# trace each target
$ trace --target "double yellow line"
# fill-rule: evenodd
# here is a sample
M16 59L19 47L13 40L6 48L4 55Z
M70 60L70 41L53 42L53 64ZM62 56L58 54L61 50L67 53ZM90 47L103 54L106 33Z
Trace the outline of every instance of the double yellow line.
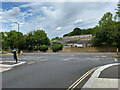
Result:
M87 72L75 82L66 90L72 90L85 79L87 76L100 67L102 66L97 66L99 67L96 67L92 69Z

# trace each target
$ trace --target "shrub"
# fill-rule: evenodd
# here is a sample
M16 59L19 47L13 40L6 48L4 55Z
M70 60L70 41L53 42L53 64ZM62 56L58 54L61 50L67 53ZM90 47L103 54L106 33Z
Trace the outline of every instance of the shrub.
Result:
M59 52L57 51L62 50L63 46L62 44L53 44L51 47L52 51L55 52Z
M39 47L39 50L45 52L48 50L48 46L44 45L43 45Z
M35 51L39 50L39 47L37 45L34 49Z
M27 47L27 48L29 51L35 49L31 46Z

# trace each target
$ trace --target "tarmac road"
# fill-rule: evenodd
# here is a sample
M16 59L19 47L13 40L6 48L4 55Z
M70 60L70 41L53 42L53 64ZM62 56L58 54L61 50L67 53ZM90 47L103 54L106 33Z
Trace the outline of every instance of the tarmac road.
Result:
M26 53L25 56L21 56L20 55L19 60L23 60L27 62L28 64L23 66L17 67L9 71L3 73L2 76L3 74L2 80L3 78L2 84L3 88L67 88L72 84L85 73L91 69L95 67L103 65L112 63L116 63L117 61L113 58L110 56L114 53L42 53ZM14 57L10 56L2 56L3 60L13 60L12 58ZM78 87L82 87L84 83L80 86L79 84ZM84 81L85 82L88 80Z

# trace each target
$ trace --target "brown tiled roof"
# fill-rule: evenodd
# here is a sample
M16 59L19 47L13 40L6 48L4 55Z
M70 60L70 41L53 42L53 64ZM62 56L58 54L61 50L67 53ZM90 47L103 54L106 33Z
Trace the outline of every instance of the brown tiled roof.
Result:
M61 41L61 43L66 44L72 44L70 43L76 44L80 44L89 43L91 41L87 40L77 40L79 41L75 40L72 40L68 41Z
M77 41L76 41L71 40L71 41L66 42L68 43L77 43Z

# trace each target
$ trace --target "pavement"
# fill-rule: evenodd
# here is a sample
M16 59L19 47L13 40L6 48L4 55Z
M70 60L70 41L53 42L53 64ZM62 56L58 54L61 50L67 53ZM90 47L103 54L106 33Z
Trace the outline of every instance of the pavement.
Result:
M24 61L18 61L16 64L16 61L0 61L0 72L8 71L9 70L15 67L20 66L26 64L26 62Z
M82 88L81 90L86 90L87 88L87 90L91 88L94 89L98 89L96 88L101 89L107 90L105 89L109 88L107 89L118 90L119 89L120 90L119 83L120 85L119 80L120 80L119 73L120 75L118 68L119 70L120 64L120 63L116 63L112 64L108 64L101 67L96 70L91 77Z

